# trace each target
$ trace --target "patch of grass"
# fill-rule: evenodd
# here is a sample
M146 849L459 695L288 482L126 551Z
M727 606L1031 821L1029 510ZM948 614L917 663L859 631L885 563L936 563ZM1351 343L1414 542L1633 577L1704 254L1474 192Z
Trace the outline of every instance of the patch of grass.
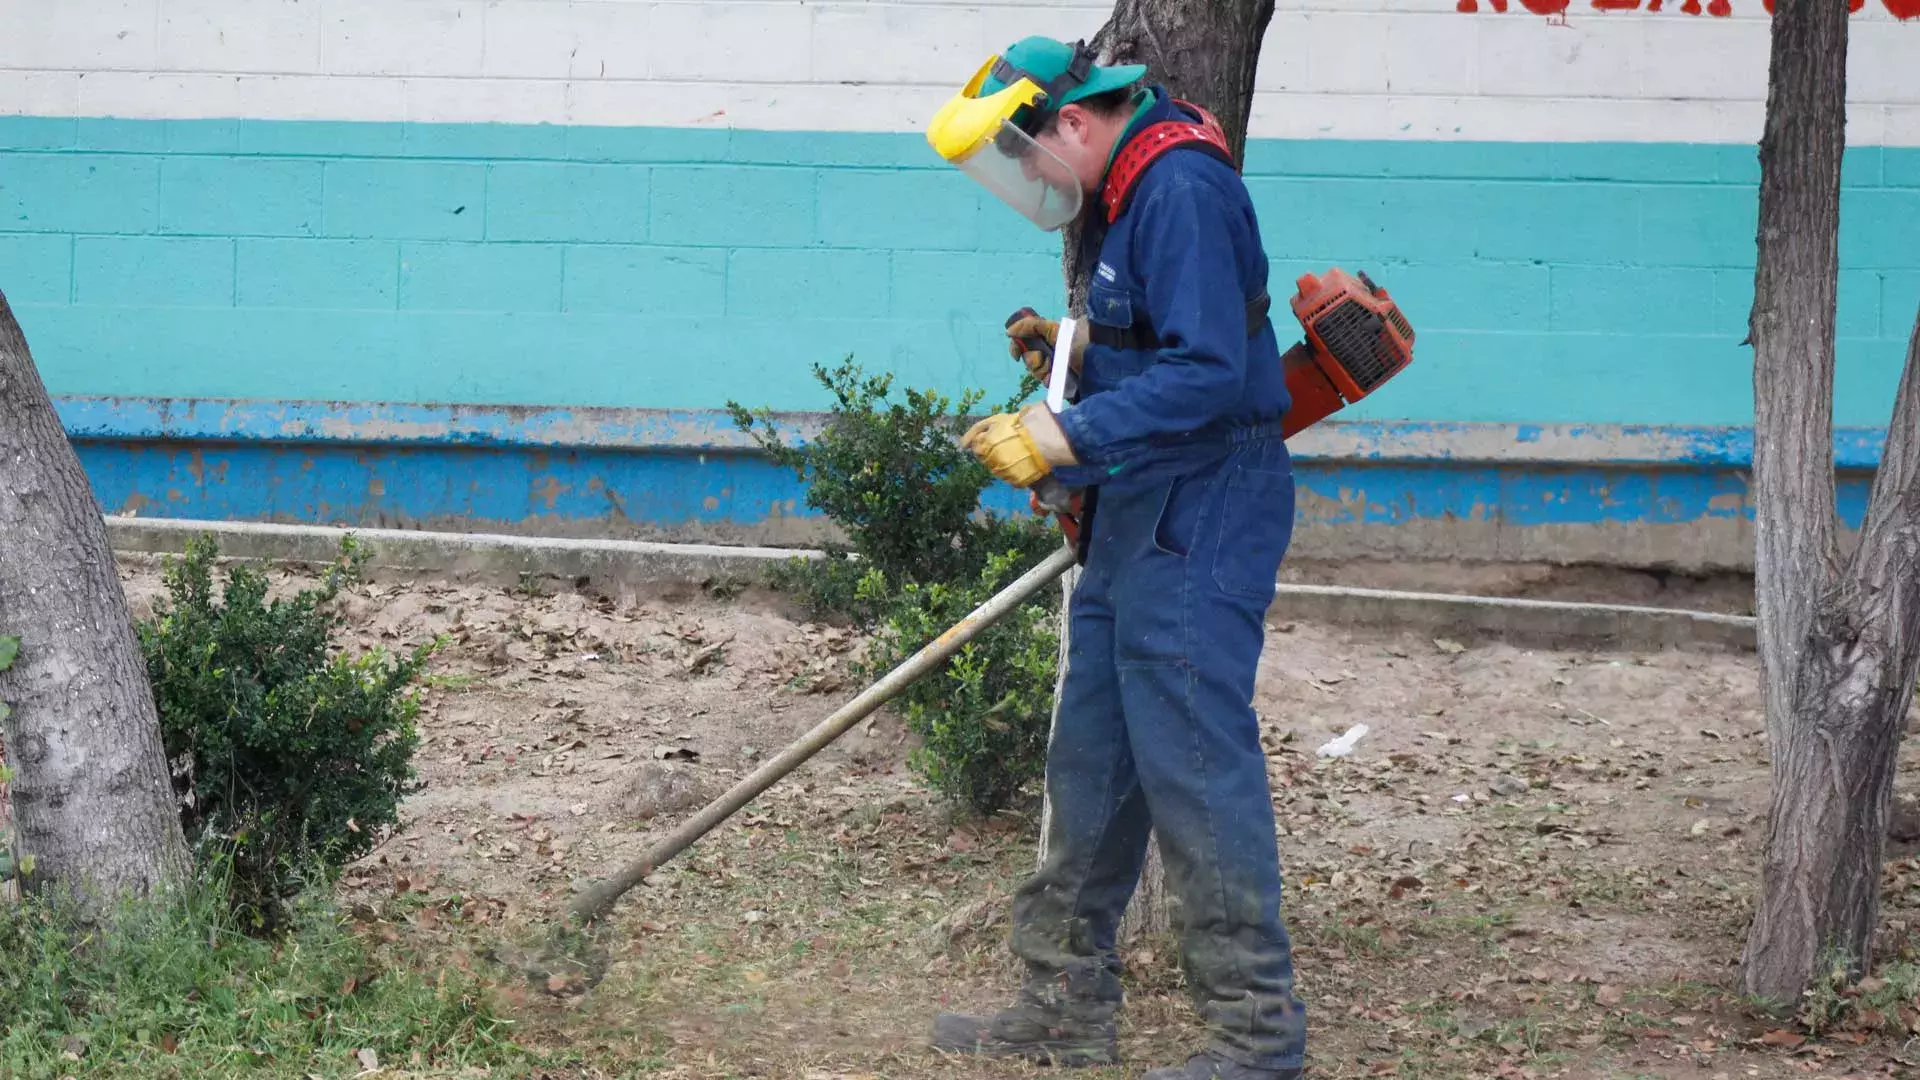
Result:
M513 1075L533 1057L515 1044L477 979L444 965L429 975L352 930L332 904L308 894L294 905L286 935L270 941L247 934L226 906L223 886L202 882L168 903L128 902L108 922L89 928L38 900L0 906L0 1014L8 1018L0 1039L0 1078L113 1076L204 1077L242 1074L267 1077L352 1076L374 1061L391 1068L444 1070L483 1069L494 1075Z
M1356 923L1352 920L1335 918L1321 923L1316 927L1319 946L1337 948L1352 956L1369 957L1381 956L1392 950L1387 946L1380 927L1369 923Z
M1920 994L1920 965L1904 961L1888 964L1872 975L1854 981L1849 974L1853 967L1846 955L1830 950L1820 971L1806 992L1799 1020L1808 1033L1816 1037L1837 1030L1873 1031L1886 1030L1905 1031L1903 1013Z
M1514 924L1516 917L1512 911L1504 909L1490 912L1466 914L1434 914L1410 920L1408 927L1410 931L1421 936L1438 940L1464 937L1483 943L1495 940Z

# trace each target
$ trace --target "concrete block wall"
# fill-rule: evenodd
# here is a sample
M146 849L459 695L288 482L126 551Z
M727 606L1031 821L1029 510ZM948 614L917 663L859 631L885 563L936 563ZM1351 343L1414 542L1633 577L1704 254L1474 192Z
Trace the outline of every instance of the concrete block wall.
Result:
M1091 37L1108 9L1080 0L980 3L916 0L0 0L0 285L22 318L50 386L69 401L123 401L134 412L184 400L674 410L710 418L728 399L798 411L827 404L808 367L850 355L911 385L1002 395L1014 386L998 329L1007 310L1059 305L1057 245L934 158L920 134L927 117L991 50L1029 32ZM1402 299L1421 334L1419 363L1352 417L1422 427L1437 459L1466 452L1447 433L1466 423L1522 446L1535 425L1573 425L1599 434L1587 458L1610 455L1624 424L1690 433L1751 423L1750 352L1741 346L1751 294L1758 133L1764 105L1768 20L1759 0L1734 0L1728 15L1595 9L1589 2L1462 6L1455 0L1282 0L1264 44L1246 166L1280 293L1302 271L1365 267ZM1894 18L1900 1L1873 0L1854 16L1842 254L1839 422L1867 430L1883 423L1920 294L1920 26ZM1420 515L1417 493L1383 491L1376 500ZM393 513L420 521L438 514L425 494ZM1572 495L1593 521L1610 514L1602 496Z

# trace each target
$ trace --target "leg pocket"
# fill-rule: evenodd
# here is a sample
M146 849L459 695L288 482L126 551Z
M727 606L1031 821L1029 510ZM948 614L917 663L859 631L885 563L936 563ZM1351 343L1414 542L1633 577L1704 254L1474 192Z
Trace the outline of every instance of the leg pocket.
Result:
M1152 535L1153 546L1162 553L1184 559L1193 552L1206 495L1205 484L1197 484L1185 477L1170 482L1163 497Z
M1227 594L1271 601L1274 593L1278 571L1290 544L1295 512L1295 487L1292 472L1242 466L1229 473L1213 573L1215 585Z

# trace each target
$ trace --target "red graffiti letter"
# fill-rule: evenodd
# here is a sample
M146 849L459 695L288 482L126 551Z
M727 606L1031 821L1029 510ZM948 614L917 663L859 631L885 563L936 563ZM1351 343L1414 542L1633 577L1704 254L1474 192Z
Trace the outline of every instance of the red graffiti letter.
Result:
M1592 0L1592 6L1596 9L1605 11L1622 10L1637 10L1640 5L1640 0Z
M1920 0L1883 0L1884 5L1897 19L1904 20L1920 18Z
M1564 13L1569 5L1569 0L1521 0L1522 4L1530 11L1539 15L1556 15Z

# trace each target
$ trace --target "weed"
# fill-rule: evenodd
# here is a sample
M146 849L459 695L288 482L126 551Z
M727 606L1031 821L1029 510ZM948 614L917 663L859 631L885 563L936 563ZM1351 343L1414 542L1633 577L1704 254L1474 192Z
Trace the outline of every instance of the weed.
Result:
M228 885L209 873L166 901L126 901L111 920L90 928L38 898L0 907L0 1014L9 1018L0 1036L0 1077L102 1076L347 1075L364 1070L367 1062L415 1067L508 1069L531 1058L511 1040L478 981L456 969L442 968L429 977L358 936L326 899L307 893L290 905L283 937L269 942L246 934L227 906Z
M1903 961L1885 965L1878 973L1855 980L1856 967L1844 950L1830 949L1824 953L1818 972L1805 991L1799 1021L1808 1033L1816 1037L1837 1030L1874 1031L1887 1028L1904 1031L1913 1002L1920 997L1920 966Z

